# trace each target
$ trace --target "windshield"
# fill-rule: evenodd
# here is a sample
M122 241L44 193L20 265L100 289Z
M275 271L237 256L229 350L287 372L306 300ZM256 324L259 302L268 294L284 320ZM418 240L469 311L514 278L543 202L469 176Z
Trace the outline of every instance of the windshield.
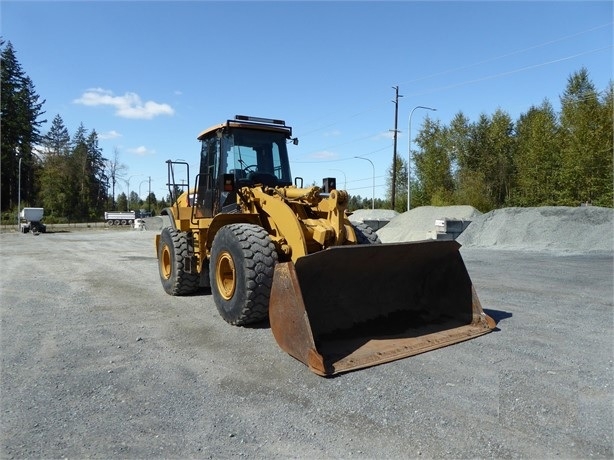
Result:
M268 185L290 185L292 181L289 166L287 150L287 140L285 134L280 132L236 128L230 131L224 136L222 149L223 155L221 167L228 173L234 173L237 180L245 179L264 183Z

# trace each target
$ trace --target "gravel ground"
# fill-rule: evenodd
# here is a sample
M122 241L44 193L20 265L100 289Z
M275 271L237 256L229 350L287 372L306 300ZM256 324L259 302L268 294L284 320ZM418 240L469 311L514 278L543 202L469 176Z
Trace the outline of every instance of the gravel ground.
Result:
M569 253L465 247L461 251L485 311L498 321L497 331L469 341L402 360L330 378L319 377L278 348L267 325L250 328L231 327L220 318L209 294L178 298L165 295L159 281L151 231L89 229L35 235L12 232L0 234L1 458L466 458L613 458L612 324L614 252Z

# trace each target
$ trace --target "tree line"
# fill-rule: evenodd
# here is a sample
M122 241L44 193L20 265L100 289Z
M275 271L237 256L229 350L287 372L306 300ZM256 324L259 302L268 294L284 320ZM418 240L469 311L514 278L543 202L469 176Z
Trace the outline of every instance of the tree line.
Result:
M0 202L3 222L13 223L16 219L18 202L22 208L28 206L45 207L46 222L61 222L100 221L106 210L146 209L155 212L167 206L165 200L158 200L152 192L144 201L133 191L128 197L124 192L115 197L115 189L117 182L123 179L126 167L120 163L117 150L111 159L105 158L98 144L98 135L95 129L89 131L82 123L72 137L59 114L54 117L47 133L41 134L41 126L45 123L43 107L45 102L36 92L33 84L18 62L13 45L0 39L1 57L1 160L1 191Z
M427 117L415 139L411 165L400 155L387 173L387 198L374 200L375 208L390 208L393 185L395 190L395 209L401 213L407 209L407 186L409 173L411 208L426 205L471 205L483 212L506 206L578 205L582 203L613 207L613 83L604 91L597 91L584 67L568 78L567 86L560 97L561 109L557 114L548 100L532 107L515 121L501 108L491 115L482 114L474 123L460 111L448 125ZM45 122L42 100L18 61L13 46L0 38L1 58L1 173L0 207L3 222L15 222L17 205L44 207L47 221L101 221L105 210L147 209L155 214L168 205L167 198L158 200L152 192L144 201L135 193L114 195L116 184L124 178L125 166L120 163L117 149L110 159L104 157L95 128L89 131L82 123L71 137L59 113L53 119L48 132L41 134L41 127ZM351 197L350 209L371 208L372 200L358 195Z
M547 99L537 106L533 106L515 121L501 108L490 116L483 114L473 123L460 111L448 125L427 117L415 140L416 150L412 150L410 207L429 205L471 205L483 212L508 206L575 206L589 204L607 207L613 207L613 135L614 92L612 82L601 92L595 88L586 69L582 69L568 77L566 88L560 97L560 113L556 112ZM397 155L395 192L397 199L395 206L397 211L407 210L407 162ZM388 179L388 200L391 195L392 183ZM391 165L388 177L393 177Z

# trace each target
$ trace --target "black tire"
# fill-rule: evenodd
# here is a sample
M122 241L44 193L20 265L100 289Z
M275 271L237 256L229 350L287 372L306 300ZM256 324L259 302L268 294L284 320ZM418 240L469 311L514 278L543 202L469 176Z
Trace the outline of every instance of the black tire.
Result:
M376 232L372 230L372 228L365 224L361 222L351 222L352 226L356 234L358 244L381 244L381 241L378 236Z
M187 233L178 231L167 227L162 230L158 250L158 263L161 282L164 289L168 294L178 296L191 294L198 290L199 284L199 275L196 273L187 273L185 264L188 256L193 251Z
M265 320L268 316L268 306L274 270L279 255L266 230L259 226L251 224L232 224L223 227L218 231L213 241L210 260L210 277L211 291L218 310L223 319L230 324L240 326Z

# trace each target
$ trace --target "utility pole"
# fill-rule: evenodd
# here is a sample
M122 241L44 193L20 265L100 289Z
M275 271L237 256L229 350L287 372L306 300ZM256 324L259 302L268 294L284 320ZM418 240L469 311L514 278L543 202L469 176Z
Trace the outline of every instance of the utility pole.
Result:
M395 91L395 100L391 102L395 103L395 110L394 133L393 140L394 138L393 149L392 176L391 204L393 211L395 208L396 178L396 172L397 150L398 118L398 101L399 97L404 97L401 95L399 95L399 86L394 86L396 87L392 87Z

